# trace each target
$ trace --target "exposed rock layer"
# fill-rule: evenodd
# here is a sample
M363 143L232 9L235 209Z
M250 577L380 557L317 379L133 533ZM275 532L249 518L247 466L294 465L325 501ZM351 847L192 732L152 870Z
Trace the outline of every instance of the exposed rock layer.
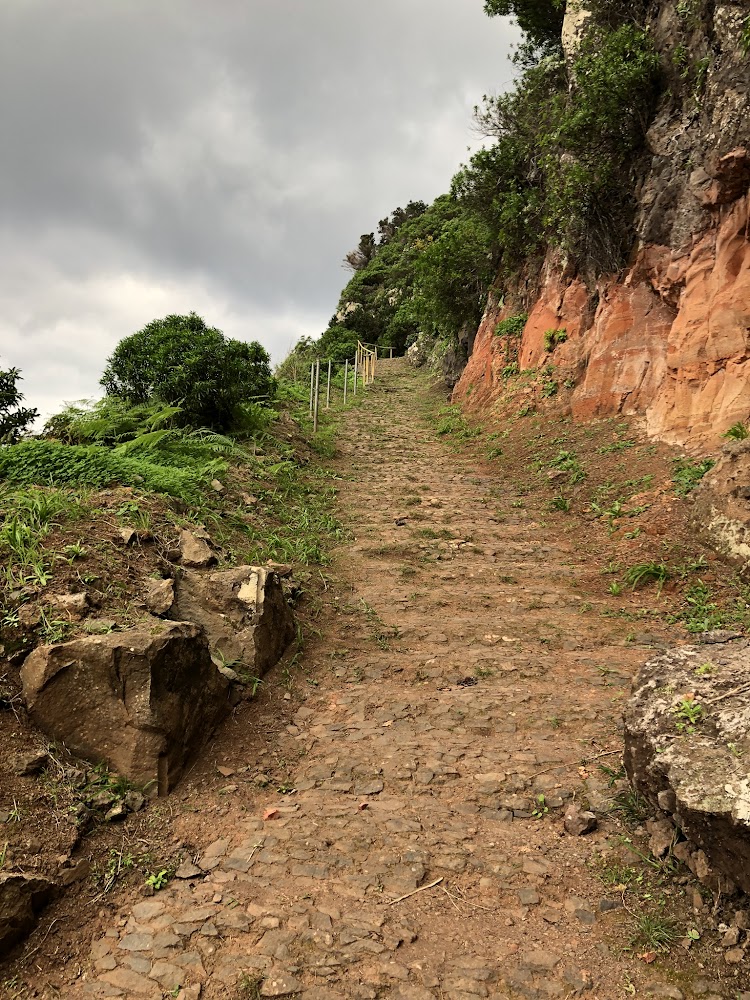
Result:
M634 787L650 801L654 808L670 814L673 823L705 854L702 876L710 883L711 871L720 873L746 892L750 892L750 752L750 684L747 678L750 641L738 640L674 649L649 661L636 676L625 716L625 767Z
M750 195L746 194L729 206L715 208L716 226L701 236L688 254L660 246L644 247L623 279L602 279L593 297L580 278L566 279L558 266L550 266L519 343L495 336L497 322L510 312L491 303L479 329L471 356L453 397L472 408L484 406L503 392L502 370L516 359L522 370L549 363L576 384L570 401L574 417L582 420L624 414L643 417L648 435L698 451L715 448L727 427L748 417L750 368ZM545 350L544 333L551 329L565 329L568 339L550 354Z
M648 435L701 452L714 449L726 428L749 416L750 340L750 64L740 42L747 19L747 4L738 2L693 5L689 17L683 4L647 2L644 22L661 57L663 88L640 160L634 164L634 240L631 261L625 271L585 282L550 249L539 279L514 289L498 285L510 305L502 312L492 296L453 399L479 409L503 394L502 370L517 362L522 370L552 363L563 382L573 387L568 401L574 417L582 420L625 414L642 418ZM569 59L574 55L586 30L588 10L584 4L569 7L562 40ZM530 313L521 341L495 337L497 321L524 308ZM568 339L549 353L544 348L545 331L564 328Z

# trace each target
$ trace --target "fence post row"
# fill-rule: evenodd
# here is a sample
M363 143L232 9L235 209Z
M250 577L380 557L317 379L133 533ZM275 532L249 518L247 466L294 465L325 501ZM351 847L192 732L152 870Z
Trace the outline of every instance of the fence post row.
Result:
M356 396L360 378L363 389L373 383L376 377L378 357L378 345L369 346L358 341L352 365L347 358L344 363L343 394L343 403L347 402L350 387L349 383L350 371L352 374L351 395ZM309 413L313 423L313 432L317 434L319 421L320 393L320 376L321 360L311 362L310 373ZM329 410L331 404L333 361L328 358L326 393L325 409ZM390 358L393 359L393 348L389 348Z

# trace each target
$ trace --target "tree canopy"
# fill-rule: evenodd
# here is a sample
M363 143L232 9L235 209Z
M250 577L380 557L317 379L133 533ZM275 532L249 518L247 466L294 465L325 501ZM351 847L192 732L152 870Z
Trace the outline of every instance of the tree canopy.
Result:
M561 34L565 10L565 0L485 0L484 9L489 16L511 16L515 18L528 40L536 46L543 47L559 43Z
M226 338L220 330L209 327L195 312L188 315L170 315L147 324L142 330L123 339L109 359L101 381L108 395L118 396L133 404L157 400L180 407L185 421L193 425L222 430L231 428L239 403L268 396L274 388L268 354L259 343Z
M21 406L24 397L18 388L18 383L21 379L20 371L16 367L5 370L0 370L0 443L13 443L25 432L38 415L38 410Z

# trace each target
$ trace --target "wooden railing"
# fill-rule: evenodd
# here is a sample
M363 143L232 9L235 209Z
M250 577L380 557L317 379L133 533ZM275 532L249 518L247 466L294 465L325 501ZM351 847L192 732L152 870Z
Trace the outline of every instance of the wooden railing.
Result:
M356 396L360 384L363 389L372 384L376 378L380 351L389 350L389 358L393 359L393 348L380 348L374 344L369 344L358 341L353 361L345 360L344 365L343 390L343 403L346 404L351 383L351 394ZM313 430L317 433L321 388L321 361L317 360L311 363L310 374L310 401L309 408L310 416L313 420ZM329 409L331 402L332 378L333 361L327 359L327 376L325 392L325 409Z

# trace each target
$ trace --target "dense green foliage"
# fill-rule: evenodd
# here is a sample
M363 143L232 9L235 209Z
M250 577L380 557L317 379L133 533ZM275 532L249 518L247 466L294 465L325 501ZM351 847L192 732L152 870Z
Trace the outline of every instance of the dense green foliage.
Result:
M611 29L592 29L570 71L561 57L548 57L526 70L514 92L486 99L475 115L481 132L498 140L491 149L480 151L454 179L452 193L459 202L482 214L495 235L495 249L504 275L513 275L536 249L556 245L583 269L595 273L620 267L632 244L633 155L641 147L652 109L659 59L647 34L630 23Z
M157 401L180 407L184 423L221 430L229 429L235 421L238 407L245 401L269 396L274 391L268 354L258 342L247 343L227 338L217 329L207 327L204 321L193 312L186 316L171 315L151 322L140 331L122 340L109 360L101 381L108 395L116 396L132 404L143 404Z
M185 467L186 463L180 462L179 467L162 465L142 457L134 457L99 446L73 446L51 441L28 441L0 450L0 477L8 483L17 485L44 484L57 486L76 485L102 488L117 485L139 486L190 501L199 496L201 490L218 470L213 466L210 470Z
M622 267L633 245L634 185L638 158L653 110L659 75L659 60L649 35L635 23L623 4L594 3L595 13L576 58L568 64L559 43L565 4L556 0L485 0L488 15L514 16L527 39L516 60L521 73L513 90L488 98L475 111L477 130L493 142L475 153L453 178L450 191L428 207L414 202L379 223L378 234L365 234L345 260L355 273L342 293L338 309L320 341L301 340L290 359L290 367L317 357L339 360L352 356L357 339L403 351L421 332L448 342L477 327L493 280L512 289L549 248L556 248L575 269L590 277Z
M559 45L559 41L563 22L565 7L565 0L485 0L484 9L489 16L510 16L514 17L530 42L536 46Z
M21 377L18 368L12 368L5 370L0 370L0 443L11 443L27 430L30 425L38 415L38 410L21 406L24 397L18 388L18 382Z

